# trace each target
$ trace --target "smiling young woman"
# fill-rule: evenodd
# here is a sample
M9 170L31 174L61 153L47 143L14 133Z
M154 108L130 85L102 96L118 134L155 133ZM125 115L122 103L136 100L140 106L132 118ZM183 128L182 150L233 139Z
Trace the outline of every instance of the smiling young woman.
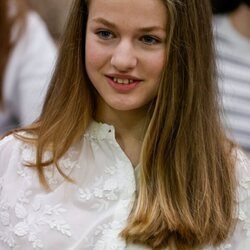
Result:
M166 50L166 31L167 23L166 8L161 1L148 1L146 6L140 0L132 5L130 3L125 9L126 2L111 1L91 1L90 5L87 25L86 30L86 59L85 59L87 74L98 93L100 98L104 100L104 105L102 105L102 114L109 113L108 109L113 109L118 110L134 112L143 108L146 113L145 105L149 105L151 100L156 97L161 73L164 65ZM124 14L122 16L117 9L122 9ZM104 107L106 102L106 112Z
M7 236L0 239L0 247L20 246L25 249L40 246L46 249L98 249L130 250L135 249L235 249L248 250L250 243L247 230L250 217L249 161L225 136L220 121L218 109L210 6L208 1L192 0L92 0L88 1L76 0L74 4L57 65L41 116L37 122L6 137L0 143L0 173L2 177L1 210L9 219L0 221L0 230Z

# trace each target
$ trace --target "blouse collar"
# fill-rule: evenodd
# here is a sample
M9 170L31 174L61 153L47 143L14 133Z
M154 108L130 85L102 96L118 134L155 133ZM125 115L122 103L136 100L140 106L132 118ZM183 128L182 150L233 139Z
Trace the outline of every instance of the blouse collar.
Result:
M85 136L90 137L93 139L101 140L110 139L114 140L115 138L115 129L113 125L111 125L95 121L94 119L90 124L87 130L86 131Z

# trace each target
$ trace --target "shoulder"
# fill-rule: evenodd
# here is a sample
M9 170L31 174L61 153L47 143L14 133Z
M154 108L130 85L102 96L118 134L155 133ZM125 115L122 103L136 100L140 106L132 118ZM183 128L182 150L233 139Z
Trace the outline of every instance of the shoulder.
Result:
M18 163L24 163L22 162L28 160L32 157L27 157L31 155L33 156L34 154L34 146L31 145L22 141L15 136L16 135L10 134L12 135L7 136L0 140L0 177L4 174L7 168L11 165L15 165Z
M17 140L14 136L13 134L6 136L0 140L0 157L4 154L7 152L5 151L9 151L9 147L10 148L16 144Z
M0 177L2 176L8 167L13 155L14 155L17 150L19 142L14 136L15 135L10 135L5 137L1 140L0 141Z

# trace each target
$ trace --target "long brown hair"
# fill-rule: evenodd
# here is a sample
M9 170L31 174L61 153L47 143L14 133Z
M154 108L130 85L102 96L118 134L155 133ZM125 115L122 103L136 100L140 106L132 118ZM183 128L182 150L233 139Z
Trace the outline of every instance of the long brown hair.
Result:
M15 7L15 13L12 17L10 14L10 1L8 0L1 0L0 3L0 35L1 33L0 40L0 108L3 107L3 81L5 69L6 67L11 50L13 47L17 40L17 39L13 41L11 39L11 34L13 27L16 23L18 21L19 23L18 28L19 26L19 30L17 38L19 38L22 30L22 33L25 25L25 19L27 8L26 2L23 0L14 1Z
M217 245L225 241L233 229L234 224L233 215L235 211L235 178L234 161L231 156L231 145L226 138L222 129L218 109L216 75L211 24L211 12L209 1L191 0L162 0L168 9L169 23L168 32L169 36L167 62L163 71L159 91L153 113L143 143L140 164L140 179L137 198L129 218L127 226L121 234L128 242L138 242L149 246L154 249L161 249L169 246L173 249L195 249L208 244ZM76 0L72 10L55 73L40 117L37 122L21 130L35 134L35 139L28 139L16 134L19 138L37 145L37 153L36 162L28 166L34 166L38 170L40 181L47 186L42 170L52 162L66 178L71 179L64 175L57 164L58 160L68 149L84 132L95 115L95 101L93 91L85 70L85 36L88 13L87 1ZM43 162L42 157L44 150L49 147L54 155L51 160Z

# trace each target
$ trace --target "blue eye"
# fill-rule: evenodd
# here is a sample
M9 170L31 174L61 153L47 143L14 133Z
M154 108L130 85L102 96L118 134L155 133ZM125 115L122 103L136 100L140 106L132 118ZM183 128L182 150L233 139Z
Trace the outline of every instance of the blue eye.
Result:
M102 30L100 31L99 31L96 33L98 37L99 37L104 40L108 40L113 38L114 36L112 32L106 30Z
M159 39L158 39L154 37L149 35L146 35L142 37L141 40L142 42L148 45L152 45L157 44L160 42Z

